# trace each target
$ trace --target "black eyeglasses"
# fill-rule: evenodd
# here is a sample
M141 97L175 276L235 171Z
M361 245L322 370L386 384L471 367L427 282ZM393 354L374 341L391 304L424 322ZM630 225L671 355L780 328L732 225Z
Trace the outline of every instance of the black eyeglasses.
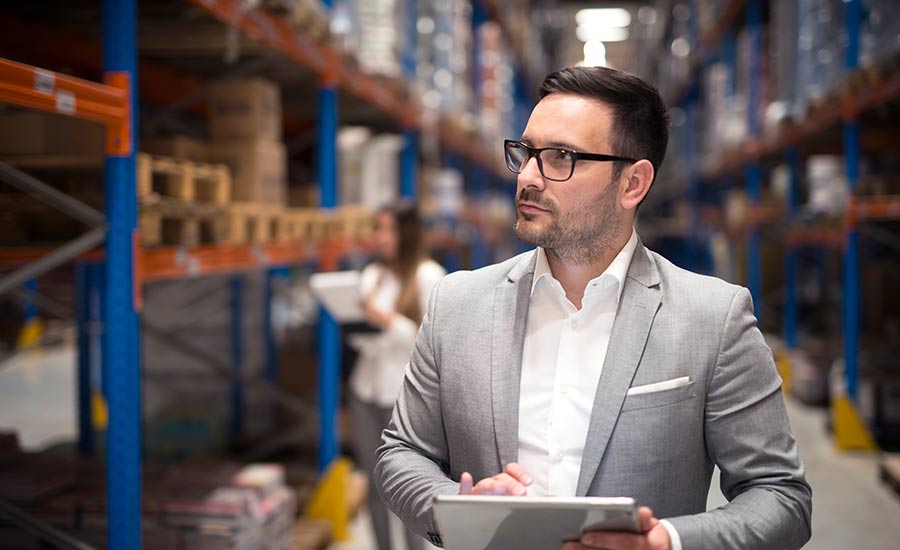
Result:
M560 182L568 180L573 176L576 160L599 161L618 161L630 163L638 162L634 159L604 154L584 153L556 147L538 148L531 147L519 141L506 139L504 144L506 164L508 169L515 174L521 174L530 158L535 157L541 174L548 180Z

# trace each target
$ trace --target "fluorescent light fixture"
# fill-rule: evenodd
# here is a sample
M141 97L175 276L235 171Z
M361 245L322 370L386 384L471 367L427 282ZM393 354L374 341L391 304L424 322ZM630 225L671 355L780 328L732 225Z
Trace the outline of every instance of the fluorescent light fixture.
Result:
M625 41L629 34L628 28L631 22L631 16L628 10L621 8L595 8L578 10L575 17L577 25L576 34L579 40L585 43L596 40L607 42Z
M599 26L579 25L576 29L576 35L579 40L586 43L590 41L598 40L604 42L618 42L627 40L629 36L629 32L628 28L620 27L605 27Z
M628 27L631 22L631 16L628 10L621 8L592 8L579 10L576 14L576 22L579 26L587 24L593 25L598 24L607 27Z

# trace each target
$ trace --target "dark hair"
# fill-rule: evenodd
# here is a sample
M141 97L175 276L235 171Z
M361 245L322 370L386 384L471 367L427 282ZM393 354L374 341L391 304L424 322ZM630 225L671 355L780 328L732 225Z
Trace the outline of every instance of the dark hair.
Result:
M396 261L391 266L401 280L401 290L395 306L397 312L417 322L421 321L421 311L417 280L418 267L425 258L424 236L421 219L417 207L413 202L402 201L395 204L382 207L378 212L386 212L392 215L396 221L398 230L398 249Z
M612 148L611 154L630 158L650 160L654 168L654 176L658 173L666 152L669 133L669 118L665 104L657 89L639 78L624 72L604 67L567 67L548 75L541 84L539 94L541 99L553 93L567 93L598 100L612 109L613 119L609 141ZM627 163L616 161L613 171L614 180L618 178Z

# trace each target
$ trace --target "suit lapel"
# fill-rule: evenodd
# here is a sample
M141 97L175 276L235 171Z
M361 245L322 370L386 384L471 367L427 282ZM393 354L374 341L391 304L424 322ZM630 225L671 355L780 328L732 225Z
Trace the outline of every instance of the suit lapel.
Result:
M660 302L659 279L655 264L647 250L639 242L630 265L617 315L613 327L606 356L594 401L593 408L585 445L577 488L576 496L586 496L601 462L627 392L630 386L643 353Z
M494 289L494 304L491 345L491 380L492 410L496 440L501 470L507 463L517 461L518 439L518 413L522 356L530 295L537 253L523 255L521 261L511 270L506 280Z

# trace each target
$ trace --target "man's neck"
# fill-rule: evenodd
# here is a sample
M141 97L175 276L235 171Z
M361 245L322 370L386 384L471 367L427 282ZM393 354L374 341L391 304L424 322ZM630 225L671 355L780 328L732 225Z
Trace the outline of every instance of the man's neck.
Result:
M573 305L580 310L585 289L588 283L606 271L612 262L628 242L631 236L631 231L617 237L612 245L607 247L602 247L596 259L587 263L574 262L558 254L554 250L544 249L552 276L559 281L565 292L566 296Z

